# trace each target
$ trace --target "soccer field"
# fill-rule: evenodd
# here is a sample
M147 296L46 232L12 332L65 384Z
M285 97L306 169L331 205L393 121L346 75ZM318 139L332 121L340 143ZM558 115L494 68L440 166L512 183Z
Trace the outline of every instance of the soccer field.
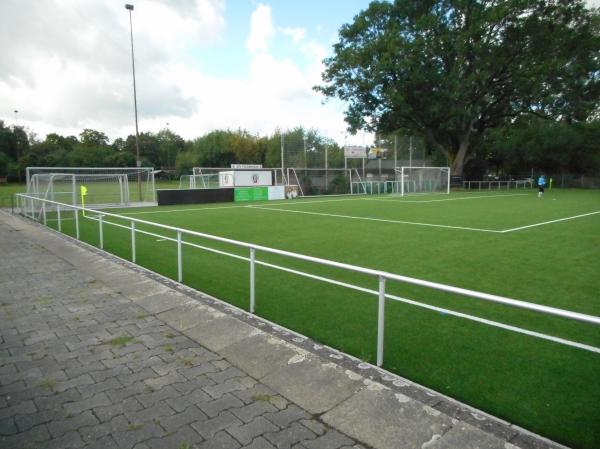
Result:
M108 212L260 245L597 316L600 311L600 192L551 190L540 200L532 189L502 192L454 193L450 195L324 197L260 203L236 203L113 210ZM386 309L384 368L521 426L573 447L600 448L600 353L566 346L388 299ZM256 314L370 362L375 363L378 297L259 264L256 269ZM387 292L394 295L600 348L600 329L595 326L411 285L387 281ZM192 247L190 243L248 258L248 249L200 238L184 236L182 282L248 311L249 283L249 261ZM176 232L139 224L135 228L160 235L136 234L137 263L176 280L177 270ZM376 290L377 278L257 251L256 260ZM128 260L131 256L131 229L109 225L129 226L126 220L104 217L104 249ZM98 247L98 221L80 216L81 239ZM74 219L63 213L62 231L74 236ZM48 225L57 229L56 217L49 214Z

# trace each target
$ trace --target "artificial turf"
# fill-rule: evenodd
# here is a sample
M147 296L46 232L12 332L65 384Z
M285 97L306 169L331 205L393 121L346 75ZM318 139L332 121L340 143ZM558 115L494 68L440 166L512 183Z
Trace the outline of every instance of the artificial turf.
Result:
M399 197L385 196L321 198L261 203L181 206L107 211L154 222L247 242L589 314L600 316L600 213L516 230L522 227L600 211L600 191L551 190L540 200L532 190L501 192ZM574 448L600 448L600 355L404 304L387 299L384 368ZM368 361L375 362L377 315L377 297L262 266L257 267L256 314ZM599 347L600 330L595 326L389 281L386 290L396 295ZM184 245L183 255L183 283L248 310L249 285L248 262ZM136 235L137 263L174 279L177 275L176 243L140 233ZM377 278L259 252L256 259L377 290ZM131 257L131 231L104 223L104 249L127 259ZM247 257L249 250L184 234L183 240ZM98 222L80 217L81 239L98 246ZM74 221L63 212L62 231L74 236ZM175 233L139 223L136 227L173 238ZM103 220L126 225L128 221L107 216ZM49 226L58 227L49 214Z

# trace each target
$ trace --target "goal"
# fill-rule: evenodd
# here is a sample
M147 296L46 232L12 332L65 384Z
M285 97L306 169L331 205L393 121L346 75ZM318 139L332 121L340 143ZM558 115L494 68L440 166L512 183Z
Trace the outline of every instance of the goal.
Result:
M27 176L27 193L32 196L68 204L81 205L80 187L85 186L87 190L85 201L86 207L123 207L155 205L154 172L153 168L92 168L70 167L28 167L26 172Z
M396 182L393 191L403 196L408 194L421 193L437 193L450 194L450 167L413 167L403 166L396 168Z

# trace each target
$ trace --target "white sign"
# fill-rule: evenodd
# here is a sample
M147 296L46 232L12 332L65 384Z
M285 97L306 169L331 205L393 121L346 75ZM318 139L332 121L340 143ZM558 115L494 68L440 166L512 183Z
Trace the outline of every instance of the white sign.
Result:
M268 189L268 199L271 200L281 200L285 199L285 187L283 186L269 186Z
M241 187L264 186L269 186L273 185L273 177L271 171L261 171L253 170L235 171L225 171L219 172L219 187Z
M347 158L366 158L367 154L366 149L366 147L362 146L345 146L344 149L344 157Z
M231 168L234 169L259 169L263 168L262 164L231 164Z

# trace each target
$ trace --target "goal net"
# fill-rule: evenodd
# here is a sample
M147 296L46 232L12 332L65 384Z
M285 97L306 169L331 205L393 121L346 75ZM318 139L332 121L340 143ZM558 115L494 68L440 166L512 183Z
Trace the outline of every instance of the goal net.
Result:
M219 188L219 177L218 173L209 173L211 174L187 175L180 176L179 189L198 189Z
M393 193L404 195L418 193L439 193L450 194L450 167L409 167L403 166L396 168L396 181L391 187Z
M85 201L86 207L123 207L155 205L154 173L152 168L88 168L66 167L27 167L27 194L34 196L68 204L81 205L80 187L85 186L87 190Z

